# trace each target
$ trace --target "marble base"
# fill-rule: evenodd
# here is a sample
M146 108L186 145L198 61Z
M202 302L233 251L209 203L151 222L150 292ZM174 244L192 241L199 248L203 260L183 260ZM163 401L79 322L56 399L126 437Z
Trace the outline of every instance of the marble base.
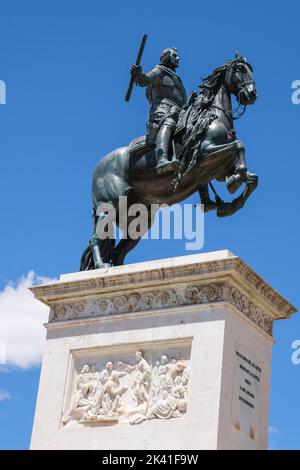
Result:
M31 288L36 298L50 306L49 321L46 325L47 336L31 443L31 449L267 449L269 393L273 321L291 316L296 310L240 259L227 251L216 252L63 275L58 283Z

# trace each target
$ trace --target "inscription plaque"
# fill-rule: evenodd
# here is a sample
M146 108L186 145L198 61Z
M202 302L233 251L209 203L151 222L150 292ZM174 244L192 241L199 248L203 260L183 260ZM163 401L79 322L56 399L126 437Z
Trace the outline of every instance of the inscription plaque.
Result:
M247 352L240 346L236 344L234 354L234 380L233 384L232 417L231 415L232 424L236 429L248 435L250 438L255 439L256 434L260 392L261 376L262 370L253 354Z

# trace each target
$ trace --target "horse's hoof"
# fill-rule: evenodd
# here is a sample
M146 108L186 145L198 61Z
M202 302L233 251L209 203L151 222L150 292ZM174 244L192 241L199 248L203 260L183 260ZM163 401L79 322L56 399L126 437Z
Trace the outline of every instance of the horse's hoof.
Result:
M106 263L101 263L103 264L99 264L95 265L95 269L104 269L104 268L106 269L112 266L110 265L112 264Z
M258 183L258 176L256 174L247 172L246 177L246 183L249 187L250 186L255 189L257 187Z
M234 174L231 176L226 178L226 185L228 190L231 194L235 193L240 186L241 184L239 180L238 181Z
M230 203L227 203L223 202L217 209L217 216L220 217L225 217L231 214L230 209Z

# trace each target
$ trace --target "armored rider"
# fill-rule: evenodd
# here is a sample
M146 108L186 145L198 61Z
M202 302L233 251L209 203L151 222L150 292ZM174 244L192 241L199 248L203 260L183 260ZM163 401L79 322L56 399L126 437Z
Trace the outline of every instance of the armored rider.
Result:
M160 58L160 64L155 66L152 70L147 73L143 73L141 66L132 65L131 69L131 73L134 77L137 84L142 87L147 87L146 95L151 105L147 125L148 136L152 140L156 142L156 159L157 163L156 170L159 173L163 173L175 171L180 166L180 162L175 159L169 160L168 157L172 138L176 125L181 107L187 104L187 94L181 79L175 72L179 64L179 56L176 48L167 48L162 51ZM200 186L199 191L201 201L205 208L205 212L216 208L216 203L209 198L208 185Z
M142 87L147 87L146 94L147 98L151 105L147 125L148 136L156 143L156 159L157 163L156 170L159 173L163 173L175 171L179 166L179 161L175 159L169 160L168 158L172 136L175 129L179 114L180 109L187 101L186 91L180 78L175 72L179 64L179 56L176 48L167 48L162 51L160 58L160 64L155 66L152 70L147 73L143 73L141 66L132 65L131 69L131 73L138 85Z

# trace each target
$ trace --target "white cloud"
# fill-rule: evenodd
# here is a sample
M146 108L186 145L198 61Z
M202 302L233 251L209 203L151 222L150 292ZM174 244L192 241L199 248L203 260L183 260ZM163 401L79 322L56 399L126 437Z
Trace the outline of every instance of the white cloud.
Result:
M41 360L44 346L45 336L45 329L43 325L48 319L49 307L36 300L28 288L34 284L44 284L50 281L50 279L37 276L34 272L29 272L26 277L21 278L16 284L9 283L0 294L0 338L5 344L6 361L8 365L12 365L24 368L39 364Z
M272 435L276 434L280 434L280 432L277 428L270 426L269 427L269 434L274 434Z
M0 401L9 400L11 397L10 393L7 391L3 389L0 389Z

